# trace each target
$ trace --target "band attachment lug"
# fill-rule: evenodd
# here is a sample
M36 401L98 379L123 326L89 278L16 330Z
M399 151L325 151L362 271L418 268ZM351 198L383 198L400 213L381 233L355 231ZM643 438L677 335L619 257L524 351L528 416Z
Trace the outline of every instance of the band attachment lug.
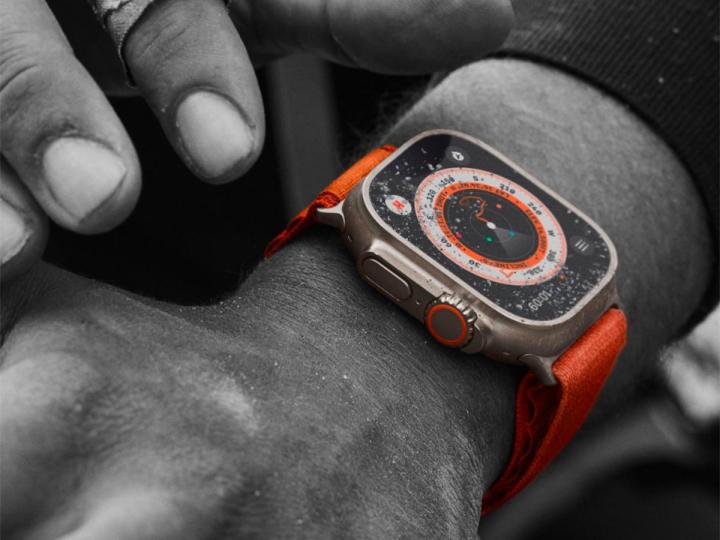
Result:
M557 357L543 357L533 354L525 354L517 358L519 362L526 365L544 385L553 386L557 384L557 381L551 367Z
M343 207L345 200L343 200L335 206L328 208L316 208L316 218L318 222L335 228L342 231L345 227L345 220L343 211Z

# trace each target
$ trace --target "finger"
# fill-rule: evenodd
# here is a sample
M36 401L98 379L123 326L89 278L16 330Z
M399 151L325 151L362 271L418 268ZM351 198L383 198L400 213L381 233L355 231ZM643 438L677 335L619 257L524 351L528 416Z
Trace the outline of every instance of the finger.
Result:
M381 72L406 74L431 72L463 65L480 57L500 45L508 33L513 21L513 11L509 0L403 0L391 2L384 0L275 0L253 3L233 0L231 11L241 33L247 40L252 52L261 58L301 50L314 52L336 62Z
M75 58L50 11L41 0L3 0L0 5L0 92L2 129L0 135L2 153L48 215L61 225L80 232L91 233L107 230L125 218L134 205L139 192L140 176L138 161L127 134L102 92Z
M47 220L42 212L10 166L0 158L0 279L5 282L25 270L42 255L47 240Z
M124 50L124 56L135 81L158 117L169 139L189 166L199 177L214 183L229 181L244 173L258 157L264 138L264 116L261 97L254 71L243 44L221 0L175 0L171 2L158 2L147 10L128 36Z

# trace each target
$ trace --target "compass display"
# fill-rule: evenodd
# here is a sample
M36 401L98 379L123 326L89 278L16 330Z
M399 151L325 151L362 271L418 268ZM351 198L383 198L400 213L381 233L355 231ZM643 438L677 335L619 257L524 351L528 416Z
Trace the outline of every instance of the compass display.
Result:
M565 261L566 246L563 233L556 219L532 193L508 179L491 172L468 168L447 168L429 175L420 183L415 196L417 219L425 234L438 250L459 266L476 275L495 282L522 285L546 281L559 272Z
M366 183L365 190L371 206L381 220L397 234L504 310L523 318L539 320L550 320L561 317L579 303L607 275L611 262L611 250L598 230L586 220L501 158L468 140L448 134L436 134L417 140Z
M486 187L475 186L461 183L458 190L454 190L443 200L441 213L437 216L443 231L449 236L456 239L476 253L488 264L510 266L505 263L518 263L530 259L533 255L546 253L547 237L543 230L537 228L537 220L530 210L511 198L494 192Z

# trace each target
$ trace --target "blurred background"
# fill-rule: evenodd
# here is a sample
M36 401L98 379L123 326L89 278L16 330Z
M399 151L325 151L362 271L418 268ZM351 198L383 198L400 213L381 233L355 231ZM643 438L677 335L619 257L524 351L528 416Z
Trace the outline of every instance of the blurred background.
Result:
M61 266L141 294L178 303L211 303L236 287L260 260L264 244L303 206L377 137L430 83L429 77L397 77L377 75L332 65L314 58L295 56L273 63L259 71L268 122L267 145L257 165L241 180L225 186L209 186L197 181L175 156L148 107L138 98L115 99L114 105L137 147L143 168L144 186L138 208L127 222L109 234L84 238L53 227L46 259ZM720 312L716 312L690 336L665 351L654 381L644 386L619 417L610 418L591 433L577 438L539 479L511 503L482 521L479 533L484 540L671 539L720 539L719 456L718 440L720 412Z

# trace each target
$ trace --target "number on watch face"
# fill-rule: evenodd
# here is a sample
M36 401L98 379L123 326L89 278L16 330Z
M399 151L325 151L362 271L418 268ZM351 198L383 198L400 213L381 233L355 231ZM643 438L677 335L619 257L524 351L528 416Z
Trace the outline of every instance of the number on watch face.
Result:
M563 232L557 220L536 196L510 180L496 174L478 169L458 167L441 170L426 177L418 187L415 197L415 208L418 220L426 236L443 255L468 272L495 282L518 286L537 284L549 280L561 270L566 260L567 248Z

